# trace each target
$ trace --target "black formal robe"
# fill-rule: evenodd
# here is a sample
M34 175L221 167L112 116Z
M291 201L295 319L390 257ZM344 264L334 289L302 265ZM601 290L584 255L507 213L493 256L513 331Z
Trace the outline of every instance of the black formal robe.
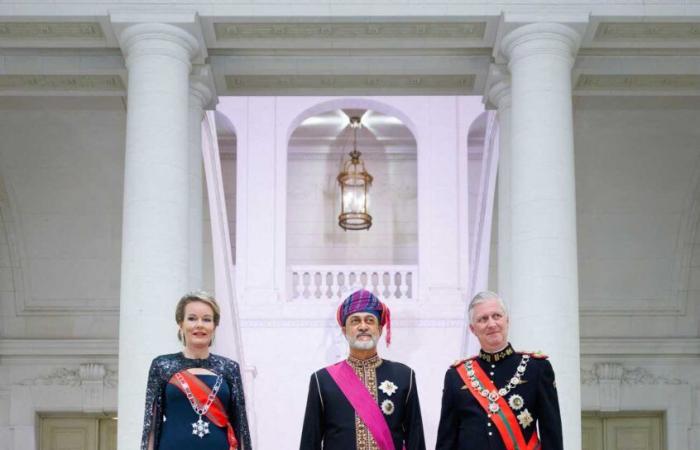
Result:
M444 381L441 416L439 424L436 450L505 450L506 447L496 427L482 407L473 396L458 373L455 365L447 371ZM562 428L554 372L550 363L544 356L531 355L520 383L511 390L504 398L507 402L513 395L519 395L524 403L519 409L511 408L516 416L527 410L533 421L525 426L519 421L518 425L523 433L526 444L538 427L542 450L563 450ZM523 353L515 352L509 344L504 350L495 354L490 354L482 351L474 359L499 389L505 387L514 375L521 361Z
M378 448L366 425L359 419L350 403L325 368L314 373L311 377L300 446L300 450L374 450ZM407 365L382 359L376 356L367 360L358 360L348 357L348 362L376 400L382 410L392 435L396 450L402 450L403 445L409 450L425 450L425 445L420 408L414 373ZM392 384L396 389L392 393Z

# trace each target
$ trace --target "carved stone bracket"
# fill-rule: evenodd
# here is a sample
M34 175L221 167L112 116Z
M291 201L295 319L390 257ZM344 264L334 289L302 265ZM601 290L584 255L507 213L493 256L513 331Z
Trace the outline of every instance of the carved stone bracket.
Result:
M82 395L82 406L84 412L100 412L103 408L104 379L107 372L103 364L89 363L87 364L82 364L79 369L79 374L81 381Z
M600 392L599 396L600 400L600 409L603 411L620 411L620 391L624 370L623 366L618 363L602 363L595 366L595 372L598 378Z

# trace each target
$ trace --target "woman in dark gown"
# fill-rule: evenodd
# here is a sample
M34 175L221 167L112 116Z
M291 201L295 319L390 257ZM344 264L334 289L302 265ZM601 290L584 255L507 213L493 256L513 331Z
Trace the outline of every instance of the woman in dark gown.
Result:
M252 450L246 414L240 370L237 362L208 352L221 316L215 299L207 294L198 292L189 294L180 299L176 308L176 321L179 327L178 336L184 347L182 352L158 356L153 360L149 373L146 396L146 403L141 450Z

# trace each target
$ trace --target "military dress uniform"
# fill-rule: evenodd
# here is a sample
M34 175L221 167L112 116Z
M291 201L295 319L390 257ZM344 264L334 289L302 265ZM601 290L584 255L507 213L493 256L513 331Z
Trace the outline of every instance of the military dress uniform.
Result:
M377 355L364 361L350 357L346 360L378 404L390 429L396 450L401 450L405 444L405 450L425 450L425 446L420 408L414 371L404 364L381 359ZM350 403L326 369L321 369L311 376L307 403L300 445L300 450L378 450L377 445L367 427L357 415Z
M495 353L487 353L482 350L476 357L461 361L452 366L445 375L441 414L438 431L436 450L504 450L508 448L524 450L537 448L537 438L543 450L563 450L562 428L554 372L546 356L539 354L516 352L509 343L505 350ZM511 441L513 445L505 445L503 434ZM481 383L479 375L485 378Z

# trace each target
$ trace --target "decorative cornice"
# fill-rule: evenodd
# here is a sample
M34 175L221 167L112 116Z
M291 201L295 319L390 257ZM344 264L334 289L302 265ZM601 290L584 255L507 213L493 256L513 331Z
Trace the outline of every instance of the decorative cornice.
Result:
M677 358L681 357L700 358L700 338L622 338L609 337L605 338L581 338L580 350L581 356L586 357L606 356L627 357Z
M41 357L116 357L118 354L118 341L115 339L0 339L0 358L11 357L28 357L32 358Z
M664 22L603 22L597 26L593 40L596 42L647 41L661 42L668 41L691 41L696 42L700 41L700 23L696 22L676 23Z
M105 38L101 25L97 22L0 22L0 40L28 40L51 39L78 39L101 40Z
M126 89L119 75L0 75L0 92L7 91L19 91L40 92L55 91L78 92L110 92L121 93Z
M581 384L585 386L591 386L609 382L617 382L623 385L679 385L688 384L688 382L680 379L654 374L642 367L628 368L616 363L606 363L595 364L590 368L581 368Z
M317 94L321 91L356 90L365 93L380 93L396 91L429 94L471 94L474 88L475 75L247 75L243 76L225 75L226 87L231 95L245 95L257 93L265 93L271 95L275 93L284 93L288 94L296 91L313 92Z
M50 386L54 385L75 387L83 385L90 385L96 383L103 384L109 387L116 387L116 381L118 376L117 371L106 368L103 364L89 363L83 364L76 368L58 368L46 374L33 378L29 378L21 381L17 384L27 386Z
M285 40L296 39L317 41L321 39L356 39L360 38L375 39L437 39L482 40L485 36L486 22L449 22L445 23L425 22L382 22L362 23L348 22L314 23L273 22L263 23L214 23L215 38L219 41L255 39L278 39Z
M27 386L53 386L51 385L76 387L81 385L81 380L79 372L79 368L58 368L47 374L39 376L35 378L29 378L21 381L16 384Z
M643 91L648 92L665 91L674 91L679 90L686 91L691 90L693 91L700 90L700 75L682 75L666 74L644 75L605 75L581 74L578 79L575 86L575 90L586 91Z
M683 56L700 56L700 48L681 48L675 47L671 48L645 47L635 48L621 47L588 47L579 49L578 54L579 57L585 56L590 57L606 57L610 56L615 57L632 57L649 56L672 57L676 58Z

